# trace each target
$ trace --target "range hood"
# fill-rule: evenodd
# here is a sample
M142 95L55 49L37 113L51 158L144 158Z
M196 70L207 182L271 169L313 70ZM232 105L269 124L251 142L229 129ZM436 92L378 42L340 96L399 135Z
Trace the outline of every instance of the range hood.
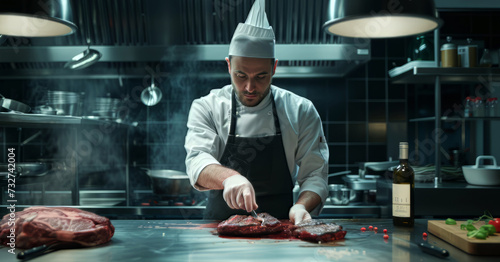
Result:
M75 22L80 30L71 36L41 39L25 39L9 37L0 47L0 78L59 78L84 77L89 78L144 77L144 67L154 67L161 63L165 69L164 74L168 74L168 65L173 63L196 62L203 73L211 77L227 77L227 69L224 65L224 59L227 55L232 34L238 23L244 21L252 5L254 0L172 0L168 1L154 0L136 0L132 1L112 0L103 1L74 1ZM322 28L325 18L327 1L319 0L272 0L266 2L266 12L276 35L276 53L279 63L275 77L342 77L371 59L370 40L344 38L326 34ZM92 48L102 53L102 57L98 63L86 69L75 71L61 68L64 63L68 61L76 54L86 49L87 37L91 40Z

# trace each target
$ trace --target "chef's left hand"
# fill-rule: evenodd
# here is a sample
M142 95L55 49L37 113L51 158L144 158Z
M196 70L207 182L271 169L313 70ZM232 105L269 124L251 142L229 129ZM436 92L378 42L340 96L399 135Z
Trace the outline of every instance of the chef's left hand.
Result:
M309 213L306 209L304 205L300 204L294 204L296 205L292 206L289 212L289 217L292 223L293 223L296 225L302 221L304 220L311 219L311 215Z

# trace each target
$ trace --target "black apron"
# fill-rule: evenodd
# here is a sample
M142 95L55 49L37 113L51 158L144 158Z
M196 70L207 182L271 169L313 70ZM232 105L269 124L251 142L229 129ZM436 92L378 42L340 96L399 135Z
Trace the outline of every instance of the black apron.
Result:
M226 146L222 156L219 161L221 165L235 170L245 177L251 182L256 194L256 201L259 207L256 212L266 212L277 218L284 219L288 218L289 210L293 204L293 185L284 150L281 132L273 94L271 93L272 107L276 134L270 136L250 138L245 137L235 136L236 124L237 119L236 112L236 101L234 92L233 91L231 104L232 108L230 130ZM248 215L245 210L231 209L223 199L223 190L211 190L209 194L209 199L204 214L204 219L219 220L224 220L235 214Z

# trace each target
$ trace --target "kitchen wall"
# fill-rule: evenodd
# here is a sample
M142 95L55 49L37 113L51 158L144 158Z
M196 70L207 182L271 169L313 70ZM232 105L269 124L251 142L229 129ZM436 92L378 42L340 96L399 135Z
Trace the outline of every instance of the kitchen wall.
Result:
M290 79L275 77L273 84L310 99L316 107L322 119L330 150L329 168L331 172L350 170L357 174L359 162L374 161L385 161L390 157L397 158L397 145L399 141L406 140L406 87L391 85L386 78L388 61L385 57L389 43L384 41L377 41L374 46L377 50L374 54L373 60L346 78L318 78ZM196 77L177 76L173 72L170 78L162 80L161 88L165 91L164 99L156 106L139 108L141 117L133 139L133 165L185 170L184 162L185 152L183 147L187 117L192 100L208 93L210 89L218 88L230 83L229 76L221 79L207 79ZM404 48L389 54L402 60L404 56ZM197 65L188 65L186 70L193 70ZM223 62L217 66L226 67ZM392 136L387 136L387 132L391 132Z
M372 40L372 59L344 78L317 78L295 79L275 78L274 84L303 96L313 101L322 119L330 150L329 171L334 172L348 170L357 173L359 162L384 161L390 158L397 159L397 146L400 141L408 140L414 144L415 134L419 133L420 143L431 139L432 124L416 127L414 123L408 123L409 118L434 115L433 100L433 85L411 84L392 84L387 73L391 68L406 63L412 37L390 39ZM103 153L92 155L102 161L104 156L116 155L122 165L127 161L125 141L129 138L129 159L133 170L137 171L140 167L185 170L184 162L185 152L183 147L188 112L192 100L207 94L211 88L219 88L229 83L229 78L213 78L198 74L200 65L192 61L179 64L161 63L151 66L154 71L168 72L168 77L158 78L156 82L163 92L163 98L158 105L147 107L139 101L140 91L150 84L150 79L124 78L121 84L117 79L19 80L1 80L0 91L5 96L27 102L33 99L34 90L65 90L85 92L86 103L97 96L109 96L128 99L127 109L129 113L128 122L137 122L138 126L130 128L130 133L115 130L111 135L113 140L96 148L102 149ZM483 48L499 49L500 45L500 28L497 21L500 12L489 11L477 13L441 12L445 24L441 30L441 40L448 35L461 42L470 37ZM474 95L477 85L455 85L443 85L443 100L442 111L462 105L465 96ZM48 152L46 146L53 147L53 141L60 141L64 136L52 133L34 139L20 161L28 161L46 157ZM1 137L3 148L0 157L6 161L5 148L25 140L39 131L30 129L21 131L15 127L2 128ZM447 130L448 139L443 144L443 149L470 147L469 136L465 145L460 144L460 129ZM485 141L492 153L500 159L498 141L494 136L498 123L491 125L492 140ZM135 186L145 189L149 187L147 178L142 172L130 172ZM423 155L423 163L433 163L433 153ZM211 65L225 69L225 61ZM490 90L498 96L498 90ZM450 163L445 157L442 163ZM145 77L148 71L145 67ZM468 132L471 127L465 127Z
M407 62L413 37L403 38L372 40L372 60L344 78L325 78L291 79L276 78L273 83L312 100L321 116L328 141L330 150L329 172L349 170L357 174L358 162L394 160L398 158L397 146L400 141L410 140L410 144L415 144L415 129L420 134L418 139L421 145L432 139L433 122L419 126L407 122L408 118L434 116L434 86L418 84L392 84L387 72L394 67L402 65ZM205 95L213 88L218 88L229 83L229 79L209 79L181 78L167 81L163 88L172 91L171 95L166 95L159 105L148 108L141 108L148 121L140 120L139 131L134 138L134 152L141 152L134 161L136 165L156 166L184 170L184 157L183 140L186 129L185 124L188 111L192 99ZM484 48L496 49L500 48L500 27L496 26L495 20L500 12L442 12L441 16L445 23L441 30L441 46L446 36L452 36L457 43L465 43L465 38L472 38L480 47L479 57ZM442 112L462 106L466 96L473 95L476 85L455 85L442 86ZM443 125L448 138L443 145L444 150L455 148L463 149L469 147L472 139L467 135L466 144L462 145L460 137L461 128L452 130ZM420 152L419 164L432 164L434 159L433 153ZM450 160L444 157L443 164L451 164ZM496 147L491 144L490 148L494 154ZM433 33L427 36L433 43ZM486 140L487 145L495 140ZM192 69L197 65L192 65L187 67ZM226 66L221 62L220 67Z

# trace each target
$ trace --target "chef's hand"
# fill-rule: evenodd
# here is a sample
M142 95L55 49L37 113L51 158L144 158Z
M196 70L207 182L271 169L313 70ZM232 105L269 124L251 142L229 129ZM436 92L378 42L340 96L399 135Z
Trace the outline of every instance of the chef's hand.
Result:
M230 208L235 209L243 209L249 212L258 208L256 203L255 192L253 187L251 183L243 176L238 174L229 177L225 179L222 183L224 187L223 192L223 197L226 202Z
M292 223L293 223L296 225L302 221L304 220L311 219L311 215L309 213L306 209L304 205L300 204L294 204L296 205L292 206L289 212L289 217Z

